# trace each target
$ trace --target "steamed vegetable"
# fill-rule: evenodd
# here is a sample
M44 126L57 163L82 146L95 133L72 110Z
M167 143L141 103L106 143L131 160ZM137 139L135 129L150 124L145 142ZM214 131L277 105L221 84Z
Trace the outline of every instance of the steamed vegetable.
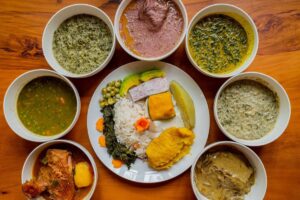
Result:
M184 124L185 127L189 129L193 129L195 125L195 112L194 103L191 97L185 89L177 82L173 80L170 84L170 88L177 105L180 111Z
M113 120L114 116L114 112L113 107L114 106L110 105L105 107L102 110L104 121L104 128L103 133L105 136L106 145L108 153L115 159L120 160L124 163L130 168L131 164L134 163L137 157L134 151L133 151L128 148L123 144L119 143L116 137L114 127L114 122Z
M90 166L87 162L80 162L75 165L75 172L74 179L76 187L79 188L86 187L92 184L93 178L93 174L91 173Z

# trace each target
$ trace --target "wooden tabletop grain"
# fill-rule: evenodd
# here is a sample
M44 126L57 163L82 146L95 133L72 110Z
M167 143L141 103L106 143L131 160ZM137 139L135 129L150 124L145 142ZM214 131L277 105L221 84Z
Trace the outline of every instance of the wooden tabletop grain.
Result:
M292 106L292 114L290 123L284 134L276 141L268 145L254 149L260 157L265 165L268 177L268 186L265 199L278 200L289 199L299 199L300 179L300 70L300 0L251 0L243 1L235 0L213 1L203 0L183 0L190 20L197 11L208 5L216 3L230 3L240 7L250 14L258 27L260 43L257 56L247 71L257 71L268 74L278 80L286 90L289 95ZM88 3L98 7L107 12L109 16L113 20L119 1L115 0L84 0L80 1L72 0L0 0L0 103L3 104L3 98L8 85L19 75L29 70L42 68L50 69L44 58L41 43L42 32L49 18L57 11L65 6L75 3ZM135 184L121 179L106 169L96 156L88 139L86 122L87 110L90 99L97 86L105 76L118 67L134 60L121 49L118 45L113 59L105 69L93 77L72 81L76 86L81 96L82 106L80 117L74 128L65 138L81 143L89 150L95 159L99 172L99 179L95 194L92 199L101 199L105 200L116 199L137 199L141 200L152 199L163 199L182 200L195 199L191 188L189 171L166 183L151 185L145 185ZM5 199L10 200L25 199L21 191L21 171L23 163L27 156L38 144L26 141L15 135L5 122L2 105L0 107L0 200ZM178 66L190 74L199 85L207 98L211 115L211 125L207 144L222 140L228 140L217 127L213 117L212 111L214 97L219 87L225 80L206 77L193 68L186 56L183 45L169 57L164 60Z

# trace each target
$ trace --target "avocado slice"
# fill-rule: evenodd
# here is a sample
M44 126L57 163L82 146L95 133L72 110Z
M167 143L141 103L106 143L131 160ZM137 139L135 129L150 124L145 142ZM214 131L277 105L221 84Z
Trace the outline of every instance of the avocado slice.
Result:
M165 77L165 72L159 69L154 69L152 70L146 71L142 73L141 72L140 79L141 81L145 82L151 79Z
M140 84L141 83L140 80L140 75L138 74L132 74L127 76L126 76L122 82L120 89L120 96L124 97L127 93L129 89Z

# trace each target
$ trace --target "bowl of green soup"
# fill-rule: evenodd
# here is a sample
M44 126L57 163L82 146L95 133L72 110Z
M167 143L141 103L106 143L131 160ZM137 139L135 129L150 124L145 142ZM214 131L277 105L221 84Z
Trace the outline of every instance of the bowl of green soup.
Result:
M9 87L6 92L3 105L4 113L7 123L14 132L21 137L27 140L35 142L44 142L62 137L68 133L74 126L80 114L80 98L76 88L68 79L51 70L38 69L27 72L21 75L14 80Z
M208 76L218 78L225 78L233 76L245 70L251 64L255 57L258 49L258 45L259 41L257 29L252 19L245 11L235 6L227 4L214 4L199 11L193 18L189 26L186 38L186 50L189 60L196 69Z

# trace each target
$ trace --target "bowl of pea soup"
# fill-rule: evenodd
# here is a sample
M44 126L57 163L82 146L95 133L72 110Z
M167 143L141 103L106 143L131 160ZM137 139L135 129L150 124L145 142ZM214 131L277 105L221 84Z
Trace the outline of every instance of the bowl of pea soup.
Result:
M5 95L3 106L5 118L9 126L16 134L24 139L35 142L44 142L62 137L68 133L74 126L79 116L81 107L80 102L80 98L76 88L67 78L51 70L39 69L37 70L32 70L21 75L14 80L8 88Z
M205 75L216 78L228 78L236 75L247 69L254 59L257 53L259 40L257 29L255 24L251 17L243 10L233 5L227 4L213 4L202 9L194 16L189 25L185 43L186 52L189 59L193 66L199 71Z

